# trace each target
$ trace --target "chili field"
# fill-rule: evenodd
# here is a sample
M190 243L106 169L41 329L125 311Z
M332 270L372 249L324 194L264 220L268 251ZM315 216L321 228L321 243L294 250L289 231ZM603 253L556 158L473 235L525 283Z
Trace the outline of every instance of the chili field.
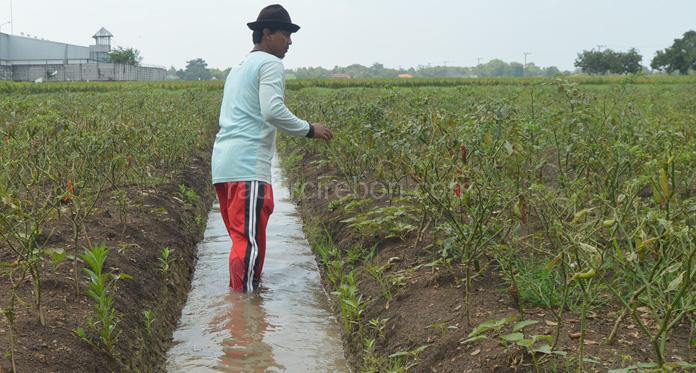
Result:
M329 124L334 132L333 142L307 144L290 138L281 143L281 151L328 286L332 291L356 369L360 371L508 371L627 371L695 368L696 356L696 87L691 80L634 84L629 78L606 84L549 79L512 84L473 84L450 87L371 86L339 89L307 88L291 94L290 106L302 117Z
M99 85L82 84L63 85L76 91L69 91L48 85L46 92L14 91L0 97L0 282L2 318L0 324L1 371L100 371L133 370L150 371L163 360L166 347L188 289L195 245L199 238L210 201L208 155L217 120L219 93L198 89L163 89L123 85L127 89L91 91ZM5 84L14 90L22 85Z
M281 136L277 148L344 336L347 357L356 372L438 371L637 371L688 370L696 364L696 81L692 78L640 76L554 79L440 79L288 81L287 104L299 117L327 124L335 134L331 143ZM195 251L213 197L209 158L222 96L222 82L0 84L0 352L0 371L160 371L190 284Z

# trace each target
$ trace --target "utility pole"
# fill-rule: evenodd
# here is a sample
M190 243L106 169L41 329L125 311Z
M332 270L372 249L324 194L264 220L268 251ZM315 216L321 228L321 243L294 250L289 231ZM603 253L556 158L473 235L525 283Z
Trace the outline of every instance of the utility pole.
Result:
M600 53L601 51L602 48L606 48L608 46L604 45L597 45L597 48Z
M477 59L476 71L476 75L477 77L481 75L481 62L482 58L480 57L475 58Z
M10 33L13 35L14 34L13 27L14 23L13 22L13 2L14 1L10 0L10 23L11 29Z
M523 76L527 75L526 74L527 60L527 56L531 54L531 52L523 52L524 58L523 72Z

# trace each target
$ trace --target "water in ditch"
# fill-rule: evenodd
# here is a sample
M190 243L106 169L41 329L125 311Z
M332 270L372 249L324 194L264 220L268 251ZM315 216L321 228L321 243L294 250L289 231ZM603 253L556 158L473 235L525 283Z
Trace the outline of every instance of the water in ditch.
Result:
M273 172L275 206L267 227L267 249L261 289L255 294L241 294L228 290L228 258L231 242L223 224L217 204L210 213L204 238L198 248L198 257L191 290L174 337L174 344L168 353L166 369L170 372L348 372L341 341L339 327L329 307L326 295L322 287L314 257L301 229L301 222L284 183L278 163L274 159Z

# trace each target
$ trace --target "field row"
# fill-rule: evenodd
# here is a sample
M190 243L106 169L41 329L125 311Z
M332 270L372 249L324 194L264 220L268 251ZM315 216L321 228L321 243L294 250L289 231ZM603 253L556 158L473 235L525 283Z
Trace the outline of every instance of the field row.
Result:
M449 88L306 89L291 95L291 104L301 116L330 124L336 136L330 144L304 144L290 138L280 144L287 163L295 177L295 192L306 203L324 206L321 221L333 222L334 239L346 241L346 229L363 239L359 243L368 249L319 245L319 256L342 304L341 310L347 331L363 349L363 363L374 362L375 345L382 356L410 357L388 347L380 321L397 306L394 294L415 292L399 276L425 268L445 268L455 274L450 286L460 289L467 334L459 343L474 350L485 339L499 340L508 352L513 346L535 365L560 359L581 371L601 362L606 368L633 365L588 344L590 332L604 344L614 346L627 325L636 330L648 354L642 356L637 346L622 350L634 361L660 367L676 367L694 355L696 319L696 171L696 85L614 85L586 86L559 80L534 85L533 79L528 86L464 86ZM531 337L516 328L512 334L500 333L512 319L482 320L471 312L484 301L474 282L498 282L498 290L517 311L516 320L527 320L531 312L553 315L547 322L554 330ZM411 268L402 268L369 249L395 240L409 243L390 255L418 257ZM383 288L378 299L360 299L360 273L366 273ZM561 332L577 324L567 347ZM311 169L323 170L324 175L304 176ZM418 321L398 321L415 327ZM387 307L376 311L374 304Z
M183 296L188 285L172 274L172 264L178 256L184 273L184 248L188 248L189 237L199 235L184 230L196 223L181 220L201 203L194 184L208 185L209 164L196 164L195 157L207 156L216 126L220 94L203 90L151 91L134 89L120 92L74 92L24 95L20 94L4 95L0 101L0 268L1 348L11 362L12 370L42 369L40 363L55 360L50 369L70 371L81 361L89 362L83 369L109 370L140 366L135 352L123 350L142 342L140 335L151 342L159 338L152 330L165 330L167 321L178 316L179 309L166 309L179 300L174 297L158 299L152 309L136 309L167 289L166 282L177 283ZM37 358L33 353L34 345L45 338L57 345ZM147 238L142 235L158 221L180 231L151 232ZM189 185L180 181L183 171L190 174L203 172L202 180ZM76 353L64 359L59 355L71 350ZM148 349L156 350L158 343L152 342ZM154 307L161 307L163 314L158 314ZM163 246L149 248L148 243Z

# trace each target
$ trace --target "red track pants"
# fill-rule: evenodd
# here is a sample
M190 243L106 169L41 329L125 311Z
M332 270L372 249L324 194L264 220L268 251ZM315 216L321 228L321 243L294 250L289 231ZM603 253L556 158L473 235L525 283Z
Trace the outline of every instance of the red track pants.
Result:
M257 285L261 275L265 256L266 242L266 228L268 220L274 208L272 188L270 184L259 181L243 181L239 182L228 182L214 184L219 202L222 218L232 240L232 246L229 258L230 287L235 290L243 292L251 292Z

